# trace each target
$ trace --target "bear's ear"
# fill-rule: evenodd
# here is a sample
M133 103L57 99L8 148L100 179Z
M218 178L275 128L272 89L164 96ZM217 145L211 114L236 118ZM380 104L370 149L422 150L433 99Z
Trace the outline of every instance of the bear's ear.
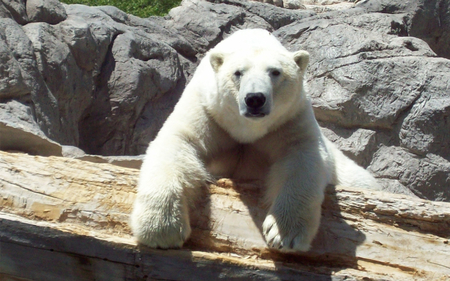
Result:
M224 54L217 52L212 52L210 55L210 62L215 72L218 72L219 69L222 65L224 61Z
M296 63L300 68L302 72L303 73L304 73L308 64L309 60L309 53L306 51L300 50L302 51L298 51L293 54L294 60Z

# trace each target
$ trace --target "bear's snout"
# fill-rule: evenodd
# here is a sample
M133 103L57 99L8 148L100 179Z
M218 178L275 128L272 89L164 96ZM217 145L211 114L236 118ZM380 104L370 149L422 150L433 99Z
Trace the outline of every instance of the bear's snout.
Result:
M259 109L263 107L265 103L266 99L263 93L257 92L259 93L248 93L244 99L247 106L252 109Z
M264 106L266 103L266 98L264 94L260 92L255 92L257 93L249 93L245 96L244 100L245 104L247 107L247 109L244 115L246 117L263 117L268 114L264 111Z
M245 94L243 107L241 107L241 115L242 115L249 118L259 117L263 117L269 114L270 110L270 106L268 106L268 101L265 95L261 92L250 92L250 93Z

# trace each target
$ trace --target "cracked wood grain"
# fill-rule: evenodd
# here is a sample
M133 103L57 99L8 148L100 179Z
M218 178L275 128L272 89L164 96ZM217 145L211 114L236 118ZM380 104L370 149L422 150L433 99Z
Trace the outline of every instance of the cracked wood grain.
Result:
M137 245L132 237L127 223L135 195L135 188L139 171L106 164L100 164L58 157L42 157L0 152L0 278L22 278L26 280L200 280L216 280L234 277L244 280L260 279L271 280L378 280L445 280L450 277L450 203L432 202L406 196L339 186L327 189L320 230L309 252L301 254L282 254L268 250L260 232L266 211L260 200L262 191L257 182L234 182L228 179L222 179L211 185L199 201L195 210L191 210L192 237L181 250L153 250Z

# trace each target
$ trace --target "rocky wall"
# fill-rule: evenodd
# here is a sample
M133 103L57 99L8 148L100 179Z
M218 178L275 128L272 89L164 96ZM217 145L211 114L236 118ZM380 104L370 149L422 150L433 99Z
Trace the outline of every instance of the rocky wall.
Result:
M231 0L212 1L186 0L164 17L137 18L112 7L92 7L62 4L56 0L2 0L0 4L0 150L15 150L44 155L62 155L75 146L89 154L106 155L138 155L143 153L170 113L204 53L233 31L245 28L263 28L272 31L289 50L306 49L312 56L306 76L316 115L326 135L354 160L374 173L388 190L434 200L450 201L450 54L448 46L450 41L450 1L431 0L391 1L384 0L346 1L339 8L327 9L326 3L304 2L296 9L287 9L266 3ZM325 9L318 9L320 3Z

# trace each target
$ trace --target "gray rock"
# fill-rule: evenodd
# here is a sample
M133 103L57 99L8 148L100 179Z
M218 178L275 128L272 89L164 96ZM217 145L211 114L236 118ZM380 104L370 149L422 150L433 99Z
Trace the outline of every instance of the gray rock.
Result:
M51 24L56 24L66 19L67 15L65 10L62 4L57 0L26 0L26 12L30 21L37 22L45 22Z
M67 145L62 145L62 156L64 157L73 158L77 158L85 156L86 154L83 150L75 146Z
M100 154L109 154L111 150L118 154L144 153L136 150L134 145L130 143L134 128L131 124L135 124L145 106L150 102L155 102L164 95L174 95L178 98L181 91L177 85L184 82L177 54L173 49L163 43L155 41L150 38L136 33L126 32L116 37L104 66L106 70L100 76L101 80L97 87L99 95L93 102L88 110L89 115L80 120L81 139L80 146L88 151ZM134 133L140 135L139 131Z
M177 33L172 32L170 29L164 28L165 22L164 18L158 17L153 17L146 19L127 14L115 7L111 6L101 6L97 8L105 13L115 22L124 24L130 27L134 27L140 31L145 31L146 35L154 40L163 42L173 48L184 57L195 57L196 53L191 44L182 36Z
M89 155L82 155L84 156L74 157L74 158L85 161L87 161L95 163L107 163L127 168L136 169L140 169L144 156L145 155L131 156L111 156Z
M99 72L99 66L106 53L107 48L98 46L96 39L92 33L89 25L82 18L76 17L71 17L71 18L61 23L57 29L57 33L62 40L67 46L76 64L80 69L88 72L91 71L95 71ZM94 55L86 55L86 53L91 54L96 54ZM64 45L63 49L67 49Z
M393 146L381 146L379 150L375 153L374 158L368 169L381 178L392 180L410 190L416 195L421 198L440 201L449 201L450 199L450 167L450 162L437 155L431 153L421 157L405 149ZM384 184L391 185L391 180Z
M401 184L399 180L392 178L386 178L378 177L377 180L383 188L383 192L384 191L397 194L402 194L407 195L411 197L420 198L419 196L418 196L412 191L407 187L405 185Z
M0 33L0 38L2 39L0 42L0 99L18 98L24 95L29 94L31 89L28 87L22 74L21 68L19 63L11 51L9 46L6 41L6 37L5 30L1 28Z
M381 0L373 0L369 1L363 1L357 5L367 12L374 13L382 13L397 14L404 13L404 23L407 33L411 36L423 39L438 55L446 58L450 58L450 51L448 47L450 40L450 5L449 1L435 0L397 1Z
M3 42L8 46L11 54L19 64L22 80L29 90L29 98L32 104L34 117L38 125L44 134L50 138L59 142L61 133L61 128L56 99L49 90L37 65L33 45L21 27L13 20L5 18L0 20L0 32L3 32L1 37ZM9 88L5 87L2 92L7 93ZM12 88L10 92L15 92ZM25 94L22 91L21 95ZM3 95L8 97L8 94Z
M100 160L91 154L114 155L142 155L173 108L204 53L234 31L243 28L264 28L271 31L291 50L306 49L311 55L307 78L315 112L326 136L334 142L351 158L374 173L387 190L437 200L449 200L450 120L449 72L448 35L450 26L447 1L426 0L401 1L374 0L360 1L356 4L345 1L305 1L307 5L328 7L311 10L292 10L265 3L233 0L186 0L165 17L138 18L110 6L95 7L59 4L49 6L50 0L15 1L3 0L0 4L0 101L1 149L12 149L47 155L56 154ZM42 7L40 11L32 14L31 7ZM54 146L53 141L65 146ZM55 13L57 20L48 14ZM339 7L330 7L336 2Z
M93 24L110 28L102 32L113 34L106 56L94 56L102 58L102 69L97 77L91 106L85 110L79 122L80 141L78 145L89 153L106 154L142 154L172 110L188 78L193 72L198 60L196 53L201 57L204 51L218 42L231 31L226 28L235 24L251 27L264 25L268 28L272 28L264 19L248 11L264 4L246 5L242 7L235 3L231 5L221 4L217 5L202 1L185 1L182 14L178 14L175 8L164 21L160 18L142 19L128 15L112 7L104 7L94 8L77 5L65 6L70 18L60 24L64 34L70 34L65 29L70 29L72 33L78 32L80 36L64 36L79 67L88 70L96 63L89 61L90 57L83 51L84 47L77 50L73 42L79 42L80 47L85 45L81 39L87 40L91 37L96 38L99 27L93 28ZM186 12L191 4L195 8L197 13L201 12L204 16L200 17L193 14L190 20L189 29L186 29ZM210 17L216 17L220 10L220 19L214 21L206 20ZM90 34L86 32L82 22L89 26ZM73 22L77 17L82 20L77 20L76 31ZM86 47L90 50L95 44L88 43ZM301 15L311 15L310 11ZM178 30L178 34L171 31Z
M7 18L14 19L17 23L21 24L25 24L29 21L28 16L26 12L26 1L24 0L3 0L1 1L0 2L0 18Z
M438 55L446 58L450 58L450 51L448 47L450 44L450 3L447 1L427 1L424 0L420 1L420 7L410 15L411 19L409 27L409 33L413 36L420 38L427 42L430 46Z
M299 0L283 0L283 7L289 9L303 9L307 8L303 5L303 1Z
M239 6L223 4L215 4L204 1L194 0L184 0L181 7L177 7L171 10L168 16L168 20L165 28L174 29L179 33L186 37L190 44L196 47L197 52L203 53L214 46L230 33L241 28L258 27L269 29L272 27L259 17L255 17L251 15L246 14L245 9ZM203 14L200 18L199 14Z
M378 13L393 14L407 12L411 12L416 11L423 1L422 0L416 1L401 1L379 0L372 0L368 1L361 1L357 6L363 9L369 13Z
M380 179L386 190L407 194L411 191L419 197L437 200L449 200L448 178L450 173L448 166L449 154L448 146L450 126L448 121L449 107L448 83L449 79L448 60L437 58L435 52L423 41L414 37L409 37L410 21L411 16L424 6L418 1L410 5L404 5L400 3L381 4L377 1L371 6L372 1L368 1L354 9L317 15L281 28L274 32L291 50L305 49L311 53L311 61L307 77L316 117L325 126L324 133L333 141L351 158L361 165L366 166ZM422 159L421 161L411 161L415 157ZM427 161L433 164L426 167ZM384 148L389 146L393 151ZM409 171L405 175L402 171Z
M399 136L401 145L420 155L426 155L429 153L434 153L450 161L450 96L448 91L448 87L450 79L450 61L438 58L428 62L428 67L424 68L427 73L427 79L422 87L422 92L420 97L414 104L402 123Z
M322 121L336 123L347 127L356 126L368 128L391 128L401 113L410 107L420 94L420 85L424 82L425 76L420 70L424 68L423 60L418 57L429 56L434 56L432 50L422 41L415 38L380 34L362 27L355 27L345 23L329 21L322 19L315 19L287 26L276 31L275 34L285 41L291 50L305 49L311 53L311 60L308 73L308 80L317 118ZM410 71L415 72L417 76L411 76ZM297 34L299 30L303 30L302 35ZM358 19L360 14L352 17ZM383 92L382 98L377 97ZM351 20L349 15L345 20ZM394 82L391 77L396 77Z
M369 165L373 155L376 151L378 146L378 141L376 137L376 131L360 128L356 129L337 127L332 124L328 123L324 125L329 127L322 127L322 131L327 138L338 146L339 149L346 155L361 166L365 168Z
M58 132L57 141L63 144L79 145L78 130L79 132L78 123L85 109L90 105L92 97L93 79L91 75L79 67L84 61L78 63L69 46L62 37L67 33L61 32L61 26L55 26L44 23L30 23L23 27L23 29L32 42L38 67L46 86L54 98L58 108L60 128L62 129Z
M84 151L77 147L68 145L62 145L62 153L63 157L73 158L75 159L97 163L107 163L123 167L135 169L140 169L143 159L145 155L131 156L108 156L94 155L86 154Z
M249 13L261 17L265 21L271 25L274 30L278 29L283 26L285 26L300 20L316 15L315 11L307 10L289 10L281 8L275 6L252 2L244 2L246 3L239 2L242 7ZM226 2L235 5L239 5L231 1Z
M54 156L62 156L62 149L59 144L47 138L41 131L38 125L35 121L32 114L32 110L29 106L14 100L4 103L0 103L0 150L9 151L20 151L35 155Z

